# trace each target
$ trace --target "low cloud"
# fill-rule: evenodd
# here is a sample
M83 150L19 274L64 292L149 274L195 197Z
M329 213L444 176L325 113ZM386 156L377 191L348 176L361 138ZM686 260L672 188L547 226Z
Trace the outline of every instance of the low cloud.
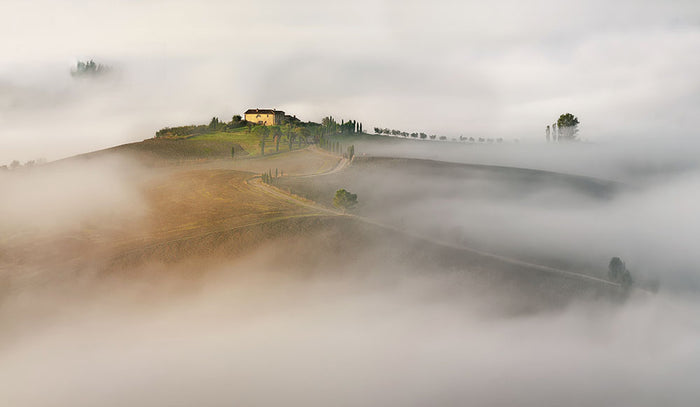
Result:
M102 159L86 160L76 160L0 172L0 189L3 193L0 202L0 227L6 237L31 231L40 235L50 235L72 231L78 231L117 217L125 219L137 219L146 212L146 203L142 195L141 186L145 176L139 165L131 161L115 157L107 157Z
M111 301L43 297L43 303L60 302L65 309L41 333L3 343L0 368L5 400L15 406L48 405L111 405L138 404L178 406L235 404L258 405L397 405L456 404L547 406L632 404L642 406L666 403L691 406L699 395L693 380L700 368L698 363L700 331L691 316L697 314L697 302L676 297L643 295L620 306L580 303L561 311L513 317L482 315L475 310L495 301L486 294L470 302L475 287L464 286L455 291L460 276L401 268L374 270L347 264L330 273L305 269L306 277L299 277L292 263L276 266L265 252L219 270L227 277L210 278L194 294L143 301L143 287L109 288ZM65 302L75 303L66 312Z

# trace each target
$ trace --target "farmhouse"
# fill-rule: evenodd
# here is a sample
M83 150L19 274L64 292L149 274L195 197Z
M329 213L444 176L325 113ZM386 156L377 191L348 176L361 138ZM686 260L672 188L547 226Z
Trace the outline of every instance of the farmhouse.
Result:
M250 109L245 112L245 120L256 124L267 125L277 125L282 124L285 117L285 112L272 109Z

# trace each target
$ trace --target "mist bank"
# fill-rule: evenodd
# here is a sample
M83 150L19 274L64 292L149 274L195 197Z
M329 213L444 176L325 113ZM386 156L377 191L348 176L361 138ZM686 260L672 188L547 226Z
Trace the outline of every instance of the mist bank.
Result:
M503 296L503 284L486 287L469 278L469 270L437 271L419 262L398 261L402 248L386 241L351 254L330 250L310 263L280 248L316 250L297 240L283 246L282 240L242 259L209 268L203 279L177 279L202 269L188 271L184 265L170 267L169 277L155 280L111 280L36 292L27 289L22 296L6 298L0 311L0 322L5 326L0 344L0 381L4 399L14 406L75 406L139 404L157 406L219 405L226 404L271 405L459 405L463 404L545 406L631 404L650 407L664 403L693 406L699 395L694 379L700 369L700 328L692 321L698 310L698 301L673 296L634 296L622 304L583 299L553 310L515 314L498 312L502 300L518 303L528 295ZM24 320L20 331L6 329L10 319ZM327 249L328 234L309 240ZM27 319L36 308L45 310L42 318Z
M348 140L356 146L357 154L380 157L396 157L417 158L459 163L491 165L540 170L591 177L641 186L656 182L664 182L673 177L700 170L700 142L691 137L638 138L612 138L598 142L544 143L544 134L541 142L527 140L520 142L509 140L501 144L492 144L445 141L431 141L409 140L380 137L370 141L359 140L355 142Z
M113 258L91 258L100 252L80 252L78 258L50 257L23 269L7 262L7 251L0 251L0 393L12 406L152 405L156 406L279 405L546 405L693 405L699 396L694 379L700 369L700 328L695 321L699 304L695 292L671 292L664 284L657 295L519 268L342 217L300 223L275 240L247 228L239 234L227 232L148 245L116 267L99 268ZM359 160L337 174L348 185L357 186L361 204L373 214L447 237L479 231L496 243L526 245L541 238L554 251L590 253L591 241L600 238L595 229L619 208L629 211L647 193L659 200L670 195L655 186L627 191L613 187L599 195L563 178L468 170L441 170L440 164L362 167ZM92 230L89 223L98 222L129 228L138 217L153 210L141 193L142 182L160 174L122 161L68 160L64 169L49 166L3 173L17 198L8 200L19 224L50 234ZM172 190L163 191L168 203L201 191L179 177ZM628 244L638 249L640 240L658 238L652 229L641 229ZM34 224L31 216L54 208L55 222L50 213ZM595 236L562 234L560 229L573 228ZM635 257L624 255L633 271L641 270ZM526 231L517 231L512 220L522 218ZM687 185L678 184L678 194L688 193ZM29 253L33 262L47 253ZM63 205L50 205L55 194Z
M351 166L341 173L309 179L282 179L281 186L331 206L335 190L345 188L357 194L359 203L354 213L400 228L454 244L602 277L606 277L608 261L617 255L624 259L639 281L659 281L668 289L697 291L700 287L700 263L694 251L695 236L700 229L694 209L699 203L700 174L690 170L655 175L649 178L638 175L636 185L570 175L517 168L454 164L428 160L358 157Z

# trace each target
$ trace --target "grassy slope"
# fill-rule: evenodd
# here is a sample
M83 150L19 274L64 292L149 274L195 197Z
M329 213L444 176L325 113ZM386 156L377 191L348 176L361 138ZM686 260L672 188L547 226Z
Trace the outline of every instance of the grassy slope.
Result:
M228 132L219 132L180 138L153 138L144 140L140 142L131 143L81 155L67 159L82 158L90 159L115 154L132 158L146 165L167 166L174 162L181 162L204 161L212 159L226 159L231 157L231 149L235 149L235 158L245 156L260 157L259 140L256 135L249 133L247 128L241 128ZM278 154L270 137L266 144L266 156ZM279 147L279 153L289 152L288 144L281 140ZM296 143L293 150L297 150Z
M250 155L255 156L260 155L259 139L255 134L249 133L247 127L234 130L230 132L219 132L194 136L186 140L189 141L206 141L218 143L235 143L239 145ZM268 137L265 148L266 154L277 153L272 137ZM284 142L284 136L279 146L279 152L289 152L288 143Z

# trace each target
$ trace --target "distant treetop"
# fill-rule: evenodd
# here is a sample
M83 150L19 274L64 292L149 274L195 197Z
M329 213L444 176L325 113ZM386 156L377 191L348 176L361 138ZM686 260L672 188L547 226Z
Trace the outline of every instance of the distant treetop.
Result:
M71 76L76 77L94 77L107 73L112 69L108 66L104 65L95 63L92 59L86 62L78 61L75 69L71 71Z
M560 116L556 123L558 128L559 134L558 140L573 141L577 139L578 127L579 121L577 117L570 113L565 113Z

